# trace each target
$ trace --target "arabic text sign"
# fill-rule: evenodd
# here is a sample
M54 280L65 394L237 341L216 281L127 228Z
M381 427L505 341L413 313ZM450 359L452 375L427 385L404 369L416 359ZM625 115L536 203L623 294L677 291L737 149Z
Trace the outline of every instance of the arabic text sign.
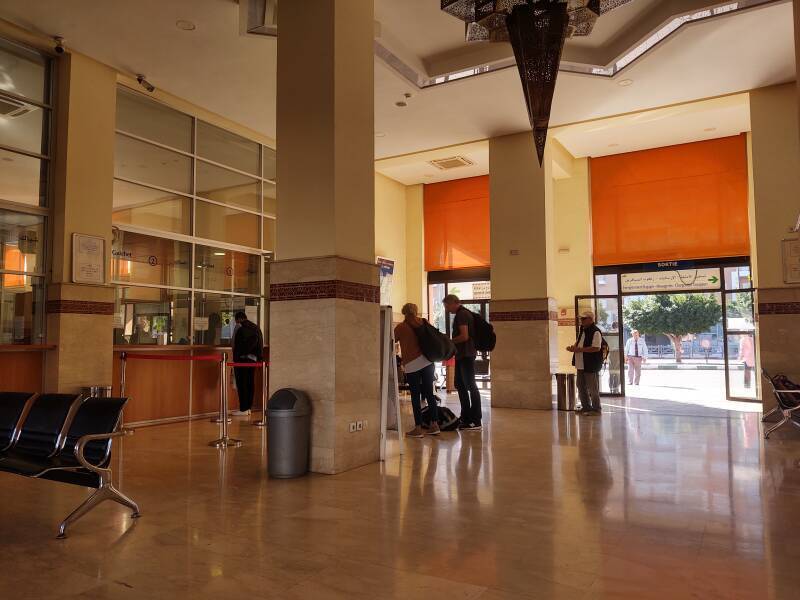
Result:
M719 269L713 268L706 269L694 269L621 274L621 287L623 293L671 291L682 291L720 289Z

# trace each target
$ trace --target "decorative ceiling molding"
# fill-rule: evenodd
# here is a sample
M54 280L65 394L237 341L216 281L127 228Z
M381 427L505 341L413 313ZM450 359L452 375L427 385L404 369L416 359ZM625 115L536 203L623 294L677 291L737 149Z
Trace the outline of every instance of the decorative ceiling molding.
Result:
M739 0L734 2L715 3L704 8L677 14L667 19L659 26L617 56L607 64L592 64L562 60L558 69L562 72L576 73L603 78L611 78L617 75L688 25L761 7L767 5L784 2L788 0ZM377 39L374 44L376 56L419 90L442 85L456 81L506 69L516 67L516 60L513 55L500 60L431 77L411 67Z

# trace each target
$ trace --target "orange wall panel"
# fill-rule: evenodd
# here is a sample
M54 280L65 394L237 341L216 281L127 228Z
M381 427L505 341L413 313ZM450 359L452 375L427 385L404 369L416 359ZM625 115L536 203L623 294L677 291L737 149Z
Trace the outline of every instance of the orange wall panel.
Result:
M750 252L748 213L748 190L746 136L731 137L591 159L593 258L595 266L738 256L748 256Z
M424 185L425 266L426 271L436 271L475 267L490 267L490 244L489 179L488 175L445 182Z

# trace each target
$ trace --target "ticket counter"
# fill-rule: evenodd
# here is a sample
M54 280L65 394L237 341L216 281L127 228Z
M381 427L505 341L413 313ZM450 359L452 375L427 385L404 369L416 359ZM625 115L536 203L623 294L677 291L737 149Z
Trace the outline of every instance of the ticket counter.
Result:
M125 410L125 424L148 425L210 416L219 412L219 383L220 367L218 361L162 360L156 358L144 360L127 360L125 395L131 398ZM177 346L139 346L121 345L114 347L113 390L115 395L120 393L121 357L123 352L159 357L189 357L228 354L228 360L232 361L231 348L195 345ZM254 410L262 409L262 376L261 369L256 369ZM232 377L228 377L228 407L233 410L238 408L238 400ZM263 353L268 357L268 349Z

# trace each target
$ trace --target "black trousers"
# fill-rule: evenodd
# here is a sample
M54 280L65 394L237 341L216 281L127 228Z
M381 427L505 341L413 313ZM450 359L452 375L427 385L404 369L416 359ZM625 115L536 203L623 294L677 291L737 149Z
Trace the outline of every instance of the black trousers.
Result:
M461 406L461 420L465 423L470 423L481 424L482 418L481 401L480 392L477 386L475 378L475 357L456 358L455 373L455 384L458 394Z
M434 391L434 384L435 368L433 364L429 364L424 368L418 371L411 373L406 373L406 380L409 385L415 425L419 426L423 424L421 405L421 400L424 396L429 408L428 416L430 424L437 421L438 415L438 409L436 397Z
M239 410L243 411L252 409L254 394L255 368L249 367L234 367L234 374L239 402ZM238 360L237 362L255 362L247 358Z

